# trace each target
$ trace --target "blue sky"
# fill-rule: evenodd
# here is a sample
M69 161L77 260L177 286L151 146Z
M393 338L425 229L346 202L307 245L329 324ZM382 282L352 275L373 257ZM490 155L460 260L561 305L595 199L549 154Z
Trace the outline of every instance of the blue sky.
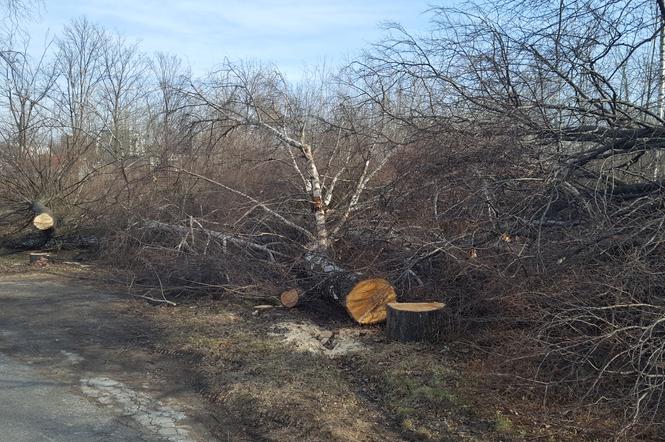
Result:
M348 56L352 56L382 35L379 24L386 21L396 21L415 32L426 30L428 18L423 13L433 0L339 0L335 1L315 0L121 0L45 0L45 10L29 26L34 48L40 47L47 34L57 34L68 21L75 17L86 16L92 21L124 34L129 40L139 40L145 52L163 51L178 54L190 64L197 75L215 67L224 57L260 60L275 63L291 78L297 77L304 67L320 64L335 65L340 63Z

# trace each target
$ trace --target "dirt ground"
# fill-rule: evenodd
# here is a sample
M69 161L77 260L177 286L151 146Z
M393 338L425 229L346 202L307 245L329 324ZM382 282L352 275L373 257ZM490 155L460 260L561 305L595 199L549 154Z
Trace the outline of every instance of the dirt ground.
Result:
M179 299L175 307L128 296L121 288L102 284L95 268L69 264L55 264L41 268L29 267L25 255L0 259L0 283L11 283L17 292L29 287L30 296L0 296L1 352L27 362L53 377L80 381L81 393L99 401L109 400L122 387L104 384L106 378L160 401L161 406L185 411L184 427L201 440L306 441L499 440L606 440L602 426L568 411L542 408L527 394L511 392L499 386L491 388L482 375L482 363L449 345L396 344L385 340L381 326L359 327L340 315L326 316L317 308L287 310L271 304L269 296L261 303L220 293L213 298Z

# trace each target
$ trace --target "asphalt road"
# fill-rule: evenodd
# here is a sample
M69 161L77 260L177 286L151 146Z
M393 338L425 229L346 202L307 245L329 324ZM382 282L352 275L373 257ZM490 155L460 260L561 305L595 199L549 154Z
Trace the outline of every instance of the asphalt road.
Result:
M70 386L41 376L30 367L12 360L4 355L0 354L0 442L49 441L75 442L106 441L137 441L156 440L152 437L125 424L125 418L117 413L110 407L101 407L71 392Z
M42 274L0 275L0 442L57 441L68 442L95 441L206 442L216 440L207 429L216 425L207 402L197 394L197 387L186 363L145 348L145 341L159 335L146 319L126 314L135 302L85 284L75 279Z

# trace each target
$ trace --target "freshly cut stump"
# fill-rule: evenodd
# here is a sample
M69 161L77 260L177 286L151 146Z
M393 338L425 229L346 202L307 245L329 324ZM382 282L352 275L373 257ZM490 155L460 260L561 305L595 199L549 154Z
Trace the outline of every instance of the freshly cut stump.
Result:
M386 305L396 302L396 293L394 288L386 279L379 278L359 280L341 300L351 317L361 324L365 325L378 323L384 321L387 314Z
M389 339L400 342L414 342L427 341L431 342L436 340L440 337L441 327L443 319L443 309L446 304L435 302L427 303L389 303L387 306L387 315L386 334Z

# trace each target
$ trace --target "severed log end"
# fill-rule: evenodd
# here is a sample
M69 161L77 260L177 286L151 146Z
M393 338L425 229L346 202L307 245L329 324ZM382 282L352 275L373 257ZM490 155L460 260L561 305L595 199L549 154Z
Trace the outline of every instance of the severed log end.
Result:
M386 304L396 301L396 293L394 288L386 279L379 278L361 280L353 286L351 290L345 297L343 302L349 314L359 323L365 325L378 323L386 320Z
M387 305L387 314L386 333L388 338L395 341L404 342L416 342L427 341L431 342L439 339L443 320L443 309L446 304L435 302L430 302L426 303L391 303Z
M47 230L53 227L55 223L53 218L50 214L46 213L41 213L33 218L33 223L32 221L34 227L41 231Z
M31 202L30 210L33 212L34 216L32 222L33 226L39 230L44 231L53 228L55 224L55 220L50 210L45 205L38 201Z
M281 303L284 307L291 308L295 307L298 304L301 293L301 291L297 289L291 289L285 291L280 295L280 299Z

